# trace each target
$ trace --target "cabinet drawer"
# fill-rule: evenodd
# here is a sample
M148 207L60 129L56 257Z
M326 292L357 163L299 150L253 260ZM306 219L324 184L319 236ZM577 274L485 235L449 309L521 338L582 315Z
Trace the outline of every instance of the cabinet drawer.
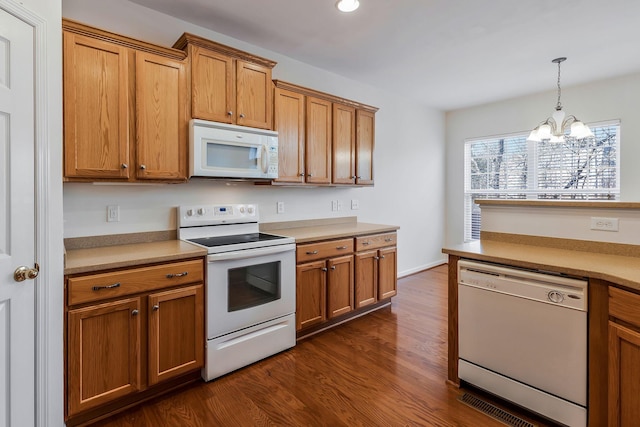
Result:
M640 295L613 287L609 286L609 315L621 320L628 322L640 328Z
M382 247L395 246L397 243L397 234L394 232L390 233L386 233L359 237L356 237L356 251L360 251L380 248Z
M68 306L106 299L184 284L203 281L204 275L204 265L202 260L192 260L161 265L137 268L120 271L68 278Z
M354 244L352 238L347 239L334 240L323 242L299 245L297 247L297 261L298 263L311 261L321 259L353 253Z

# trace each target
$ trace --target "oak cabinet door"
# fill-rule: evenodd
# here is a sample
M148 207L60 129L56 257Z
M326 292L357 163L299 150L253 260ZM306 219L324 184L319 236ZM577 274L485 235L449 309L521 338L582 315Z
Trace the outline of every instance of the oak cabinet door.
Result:
M235 121L239 125L267 129L271 129L272 123L272 87L271 68L260 65L238 60L236 64L237 81L236 103L238 114Z
M69 415L104 404L117 398L134 393L140 389L140 298L130 298L113 302L68 311L68 354L67 358L68 388L68 411Z
M326 294L327 270L325 261L317 261L298 265L297 268L296 293L296 329L300 330L313 325L326 321Z
M363 307L375 303L378 295L378 250L359 253L355 255L355 308Z
M188 111L186 103L186 74L184 62L148 53L136 52L136 104L137 134L137 178L144 179L186 180L187 176L187 139Z
M305 167L304 163L305 153L305 99L304 95L284 89L275 88L275 111L274 130L278 132L279 171L279 175L276 181L281 182L301 183L305 182Z
M78 178L108 178L127 179L129 175L129 115L128 102L129 80L129 49L107 42L72 33L64 32L64 171L65 177Z
M333 103L333 133L332 182L335 184L355 184L355 118L356 112L354 107Z
M327 260L328 272L328 284L327 288L328 302L328 318L332 318L352 311L354 306L354 255L348 255Z
M640 333L610 321L609 323L609 406L608 410L610 427L617 427L636 426L640 417L640 369Z
M204 339L203 284L193 286L150 294L148 299L149 327L148 336L148 380L150 386L165 380L204 366Z
M308 96L306 103L306 157L305 161L306 167L306 182L317 184L331 184L332 117L332 103L325 100Z
M378 280L378 299L380 300L392 297L397 294L397 251L396 247L379 249L379 258L378 263L379 267Z
M371 185L374 183L373 176L373 157L375 137L375 116L373 112L361 110L356 110L356 151L355 155L356 161L356 184L365 185Z
M235 123L236 92L235 77L235 62L231 57L197 46L192 46L190 52L192 64L191 71L192 116L195 118L225 123Z

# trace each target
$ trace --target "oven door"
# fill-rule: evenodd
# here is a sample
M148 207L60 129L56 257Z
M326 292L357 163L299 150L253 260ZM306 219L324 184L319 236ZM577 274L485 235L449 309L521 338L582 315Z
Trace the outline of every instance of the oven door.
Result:
M207 310L207 339L211 339L295 312L296 299L295 284L295 244L282 245L208 255Z

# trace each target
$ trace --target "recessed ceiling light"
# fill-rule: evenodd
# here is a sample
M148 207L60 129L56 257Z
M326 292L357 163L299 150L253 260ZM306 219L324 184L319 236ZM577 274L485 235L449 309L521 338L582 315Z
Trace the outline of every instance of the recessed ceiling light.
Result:
M352 12L356 10L359 6L359 1L357 0L338 0L336 4L336 7L342 12Z

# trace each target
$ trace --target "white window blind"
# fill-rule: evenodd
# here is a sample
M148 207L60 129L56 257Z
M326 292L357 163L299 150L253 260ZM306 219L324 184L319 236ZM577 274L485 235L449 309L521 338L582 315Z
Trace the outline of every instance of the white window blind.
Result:
M567 136L564 143L553 143L546 141L537 143L526 140L528 134L517 134L470 140L465 143L465 167L464 236L466 241L479 239L481 220L480 210L475 200L483 198L514 199L532 199L585 200L604 199L611 200L619 198L619 141L620 127L619 122L608 123L589 124L595 136L578 140Z

